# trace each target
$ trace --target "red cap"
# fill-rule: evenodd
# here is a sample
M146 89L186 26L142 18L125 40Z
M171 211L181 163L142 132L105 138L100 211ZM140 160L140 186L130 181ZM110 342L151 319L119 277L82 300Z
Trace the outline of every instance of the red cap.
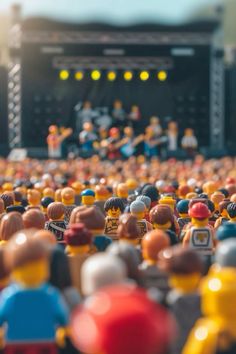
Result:
M93 295L85 305L78 308L72 317L72 335L75 345L83 352L89 353L120 354L158 354L165 353L174 328L171 318L166 310L160 305L149 300L145 291L126 285L105 288Z
M207 218L209 217L211 213L206 204L199 202L197 203L196 203L189 209L189 213L190 217L202 219Z

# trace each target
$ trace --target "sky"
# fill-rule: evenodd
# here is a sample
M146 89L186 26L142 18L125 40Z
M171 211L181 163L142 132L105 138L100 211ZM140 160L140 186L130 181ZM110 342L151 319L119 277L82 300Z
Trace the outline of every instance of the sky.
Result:
M10 6L14 3L19 3L23 5L23 14L25 17L32 16L44 16L62 20L67 20L75 22L101 21L111 23L123 24L135 22L141 20L145 23L145 19L155 22L160 20L164 22L176 23L186 21L190 17L204 5L214 5L220 3L225 0L0 0L0 12L8 12Z

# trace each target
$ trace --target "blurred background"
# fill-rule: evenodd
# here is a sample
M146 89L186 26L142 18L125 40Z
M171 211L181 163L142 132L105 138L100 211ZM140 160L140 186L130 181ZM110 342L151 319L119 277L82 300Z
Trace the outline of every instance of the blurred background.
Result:
M234 154L236 150L235 143L236 138L234 130L236 91L236 23L235 19L236 7L236 0L149 0L145 1L127 0L64 0L50 1L24 0L20 1L0 0L0 63L1 87L0 98L1 118L0 141L1 155L16 147L28 148L41 154L45 144L49 124L56 124L76 128L77 111L87 99L105 115L110 110L115 99L121 100L126 110L130 109L133 105L138 105L142 113L141 129L145 126L151 115L157 115L165 125L170 119L176 120L182 133L186 127L193 127L201 148L211 154ZM93 79L92 75L98 68L102 79ZM116 80L108 80L108 72L115 72ZM142 79L139 73L148 71L148 80ZM126 72L132 72L132 80L123 79ZM162 73L158 78L159 84L154 76L154 69Z

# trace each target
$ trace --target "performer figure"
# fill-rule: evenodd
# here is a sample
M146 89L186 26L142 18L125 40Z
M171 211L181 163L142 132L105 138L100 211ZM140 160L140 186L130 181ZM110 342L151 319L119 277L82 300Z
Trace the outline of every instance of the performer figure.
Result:
M113 104L112 116L114 120L115 126L121 127L119 126L124 126L126 118L126 114L123 108L123 105L121 101L119 100L115 100L114 105Z
M48 153L48 157L53 159L56 158L61 158L62 152L62 143L68 136L72 134L72 132L71 128L62 128L60 133L58 126L54 125L51 125L49 128L49 133L47 137Z

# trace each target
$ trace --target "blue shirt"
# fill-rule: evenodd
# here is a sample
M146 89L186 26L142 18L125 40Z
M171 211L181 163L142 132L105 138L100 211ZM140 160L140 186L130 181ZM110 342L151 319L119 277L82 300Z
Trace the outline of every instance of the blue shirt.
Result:
M67 325L69 320L69 312L58 290L50 285L46 283L38 288L32 289L21 288L18 284L12 284L3 290L0 297L0 326L6 325L6 342L21 342L25 343L30 342L55 342L55 332L58 327Z

